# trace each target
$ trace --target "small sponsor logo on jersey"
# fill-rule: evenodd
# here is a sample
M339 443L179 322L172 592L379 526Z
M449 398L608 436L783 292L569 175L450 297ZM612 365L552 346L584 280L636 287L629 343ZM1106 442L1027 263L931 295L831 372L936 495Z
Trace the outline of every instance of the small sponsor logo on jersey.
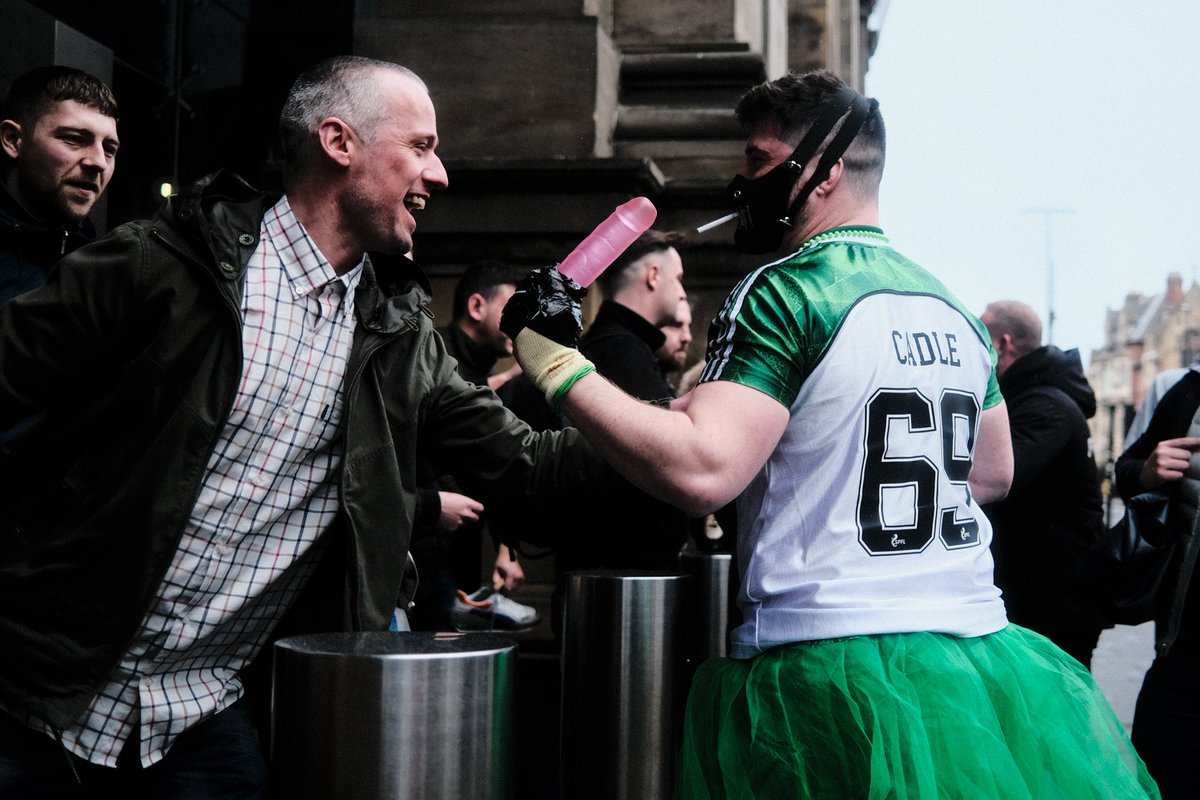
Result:
M892 343L898 362L908 366L929 366L937 364L955 367L960 367L961 363L958 357L956 334L933 331L919 331L915 332L891 330Z
M898 534L893 534L890 544L894 548L906 545L906 539L898 536Z

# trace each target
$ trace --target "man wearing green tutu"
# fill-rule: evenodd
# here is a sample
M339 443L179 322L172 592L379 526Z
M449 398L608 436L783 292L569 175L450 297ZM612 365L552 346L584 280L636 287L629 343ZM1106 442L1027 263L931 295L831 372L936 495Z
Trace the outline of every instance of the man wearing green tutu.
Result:
M884 160L884 127L879 107L828 72L812 72L761 84L740 99L736 113L747 134L744 165L728 191L738 214L737 244L749 253L776 253L736 287L710 327L706 368L697 387L668 410L637 402L600 377L570 344L575 332L555 310L583 293L550 270L537 270L509 301L504 322L525 372L620 471L647 490L699 516L737 499L741 623L732 633L731 657L705 663L695 678L689 701L680 783L682 798L1157 798L1157 790L1088 671L1039 634L1009 624L992 576L991 528L978 504L1004 497L1012 478L1011 440L988 333L939 280L892 249L878 223L878 191Z

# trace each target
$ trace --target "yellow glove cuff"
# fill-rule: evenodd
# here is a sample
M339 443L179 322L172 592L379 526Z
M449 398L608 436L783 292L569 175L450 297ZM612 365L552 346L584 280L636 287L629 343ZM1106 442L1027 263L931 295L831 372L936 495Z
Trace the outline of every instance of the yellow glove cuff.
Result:
M565 346L541 335L529 328L524 328L514 340L514 353L524 372L545 395L548 403L557 410L562 398L579 378L595 370L594 365L583 356L577 349Z

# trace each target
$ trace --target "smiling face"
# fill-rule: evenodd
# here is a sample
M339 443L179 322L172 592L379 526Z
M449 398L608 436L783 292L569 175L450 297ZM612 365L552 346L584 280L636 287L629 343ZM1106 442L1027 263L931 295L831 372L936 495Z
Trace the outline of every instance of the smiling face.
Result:
M114 119L91 107L73 100L65 100L56 104L28 129L13 120L0 120L0 142L9 161L4 176L5 187L18 203L36 218L56 223L78 223L89 213L112 177L119 142Z
M343 219L360 241L363 249L393 254L407 253L411 249L416 223L413 213L424 208L431 191L448 186L448 176L435 150L438 143L434 106L425 88L416 79L403 74L381 70L377 76L381 93L388 110L369 137L358 139L357 152L349 166L350 189L346 196Z

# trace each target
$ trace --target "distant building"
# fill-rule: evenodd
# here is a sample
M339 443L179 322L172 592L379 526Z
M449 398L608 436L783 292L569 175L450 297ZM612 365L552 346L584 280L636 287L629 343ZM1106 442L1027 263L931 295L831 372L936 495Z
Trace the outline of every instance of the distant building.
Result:
M1098 412L1091 422L1098 464L1105 464L1119 456L1125 447L1124 434L1154 377L1161 371L1187 365L1200 356L1200 289L1195 282L1185 292L1182 278L1177 272L1167 277L1165 292L1151 296L1130 292L1121 308L1106 310L1104 347L1093 351L1086 373L1097 396Z

